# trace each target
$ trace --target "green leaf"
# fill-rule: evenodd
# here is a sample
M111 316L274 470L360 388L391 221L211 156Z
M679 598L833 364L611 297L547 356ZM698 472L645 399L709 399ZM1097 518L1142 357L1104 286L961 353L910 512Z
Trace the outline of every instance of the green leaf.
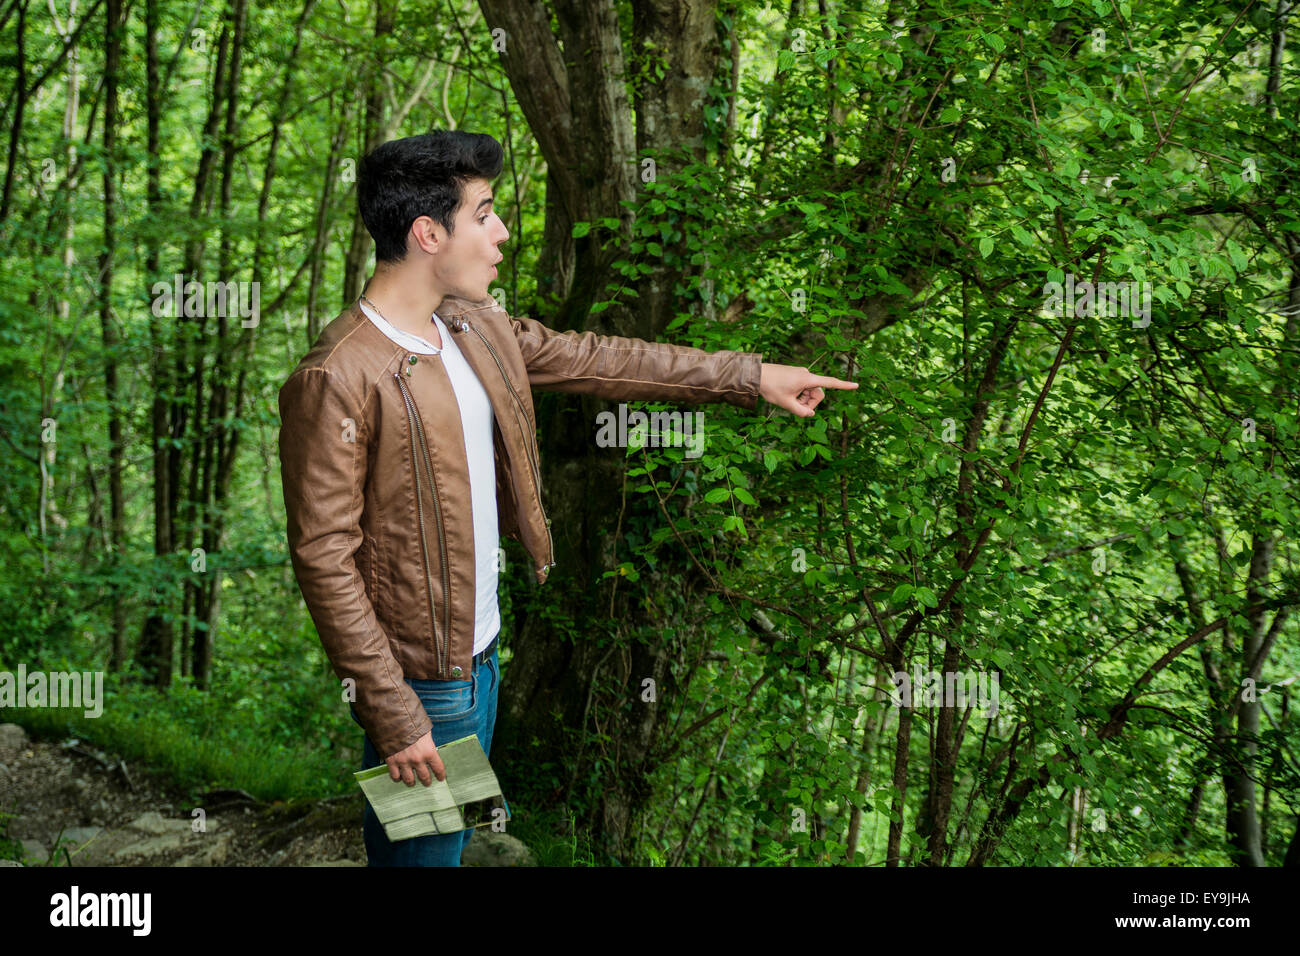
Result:
M1239 245L1231 240L1226 243L1227 251L1235 268L1240 272L1244 272L1248 264L1248 259L1245 253Z
M732 494L729 488L715 488L706 493L704 500L709 503L717 503L731 499Z
M982 258L987 258L994 248L994 240L990 237L985 236L979 240L979 249Z

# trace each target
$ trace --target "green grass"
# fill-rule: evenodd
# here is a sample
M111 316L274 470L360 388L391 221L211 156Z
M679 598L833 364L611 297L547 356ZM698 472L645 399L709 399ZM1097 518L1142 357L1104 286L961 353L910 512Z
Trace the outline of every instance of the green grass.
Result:
M17 840L12 839L7 836L7 831L10 821L17 815L0 809L0 859L8 860L23 861L24 857L22 846Z
M89 719L77 710L41 708L8 711L5 718L24 727L33 737L54 740L76 737L131 761L137 761L167 775L178 788L192 793L219 786L243 789L263 801L286 800L296 797L331 796L344 791L351 780L340 773L340 761L331 753L289 746L266 739L254 722L232 717L220 734L209 735L168 712L163 696L146 689L107 699L103 715ZM330 786L335 781L345 786Z
M584 832L579 832L571 812L566 815L559 811L544 811L535 813L517 814L507 824L507 833L525 843L533 853L540 867L589 867L596 866L594 854Z
M33 737L56 741L73 737L167 775L177 787L192 794L216 786L240 788L265 801L334 796L351 787L350 767L342 753L343 747L359 745L357 729L345 710L306 688L311 680L300 680L297 686L244 679L214 679L214 689L205 693L180 680L165 693L153 687L123 681L118 674L104 674L100 716L85 717L84 708L6 707L0 719L22 725ZM28 665L28 670L69 671L80 669L66 662ZM0 661L0 670L14 670Z

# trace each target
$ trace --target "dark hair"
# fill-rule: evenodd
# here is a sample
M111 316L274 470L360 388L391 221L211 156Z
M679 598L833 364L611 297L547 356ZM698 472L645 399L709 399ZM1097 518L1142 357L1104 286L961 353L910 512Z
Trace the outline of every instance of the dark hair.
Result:
M357 194L360 216L375 242L377 261L401 262L406 256L406 237L414 219L428 215L451 235L454 230L454 216L462 201L463 184L475 178L494 179L501 173L504 156L501 144L488 134L436 130L428 133L385 142L366 155L359 165Z

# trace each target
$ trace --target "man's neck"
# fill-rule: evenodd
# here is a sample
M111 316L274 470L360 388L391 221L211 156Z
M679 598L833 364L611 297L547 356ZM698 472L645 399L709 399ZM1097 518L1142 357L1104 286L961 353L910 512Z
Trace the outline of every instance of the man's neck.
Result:
M368 303L380 313L381 317L400 330L425 339L437 336L436 328L432 323L432 316L444 297L440 291L432 288L426 282L414 281L396 269L377 269L367 285L364 295Z

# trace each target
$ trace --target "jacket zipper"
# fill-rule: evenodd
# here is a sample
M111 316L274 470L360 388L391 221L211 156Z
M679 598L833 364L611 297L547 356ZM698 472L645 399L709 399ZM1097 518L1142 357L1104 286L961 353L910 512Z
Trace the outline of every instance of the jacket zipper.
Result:
M524 431L524 422L529 421L521 399L509 378L494 348L481 332L462 316L458 322L465 329L472 330L487 348L518 408L517 420L522 434ZM547 569L555 566L553 544L550 529L550 521L547 517L541 500L540 477L540 469L533 455L533 448L536 440L534 435L524 434L524 444L535 486L538 503L541 510L548 539L548 560Z
M422 422L414 402L400 373L395 372L394 376L402 393L412 431L412 450L416 489L417 516L420 528L420 538L424 562L425 580L431 618L435 628L435 651L439 657L439 674L446 674L450 639L450 588L445 531ZM434 602L429 580L428 555L422 501L419 458L414 450L417 437L433 496L439 540L444 601L443 643L440 648L437 642Z

